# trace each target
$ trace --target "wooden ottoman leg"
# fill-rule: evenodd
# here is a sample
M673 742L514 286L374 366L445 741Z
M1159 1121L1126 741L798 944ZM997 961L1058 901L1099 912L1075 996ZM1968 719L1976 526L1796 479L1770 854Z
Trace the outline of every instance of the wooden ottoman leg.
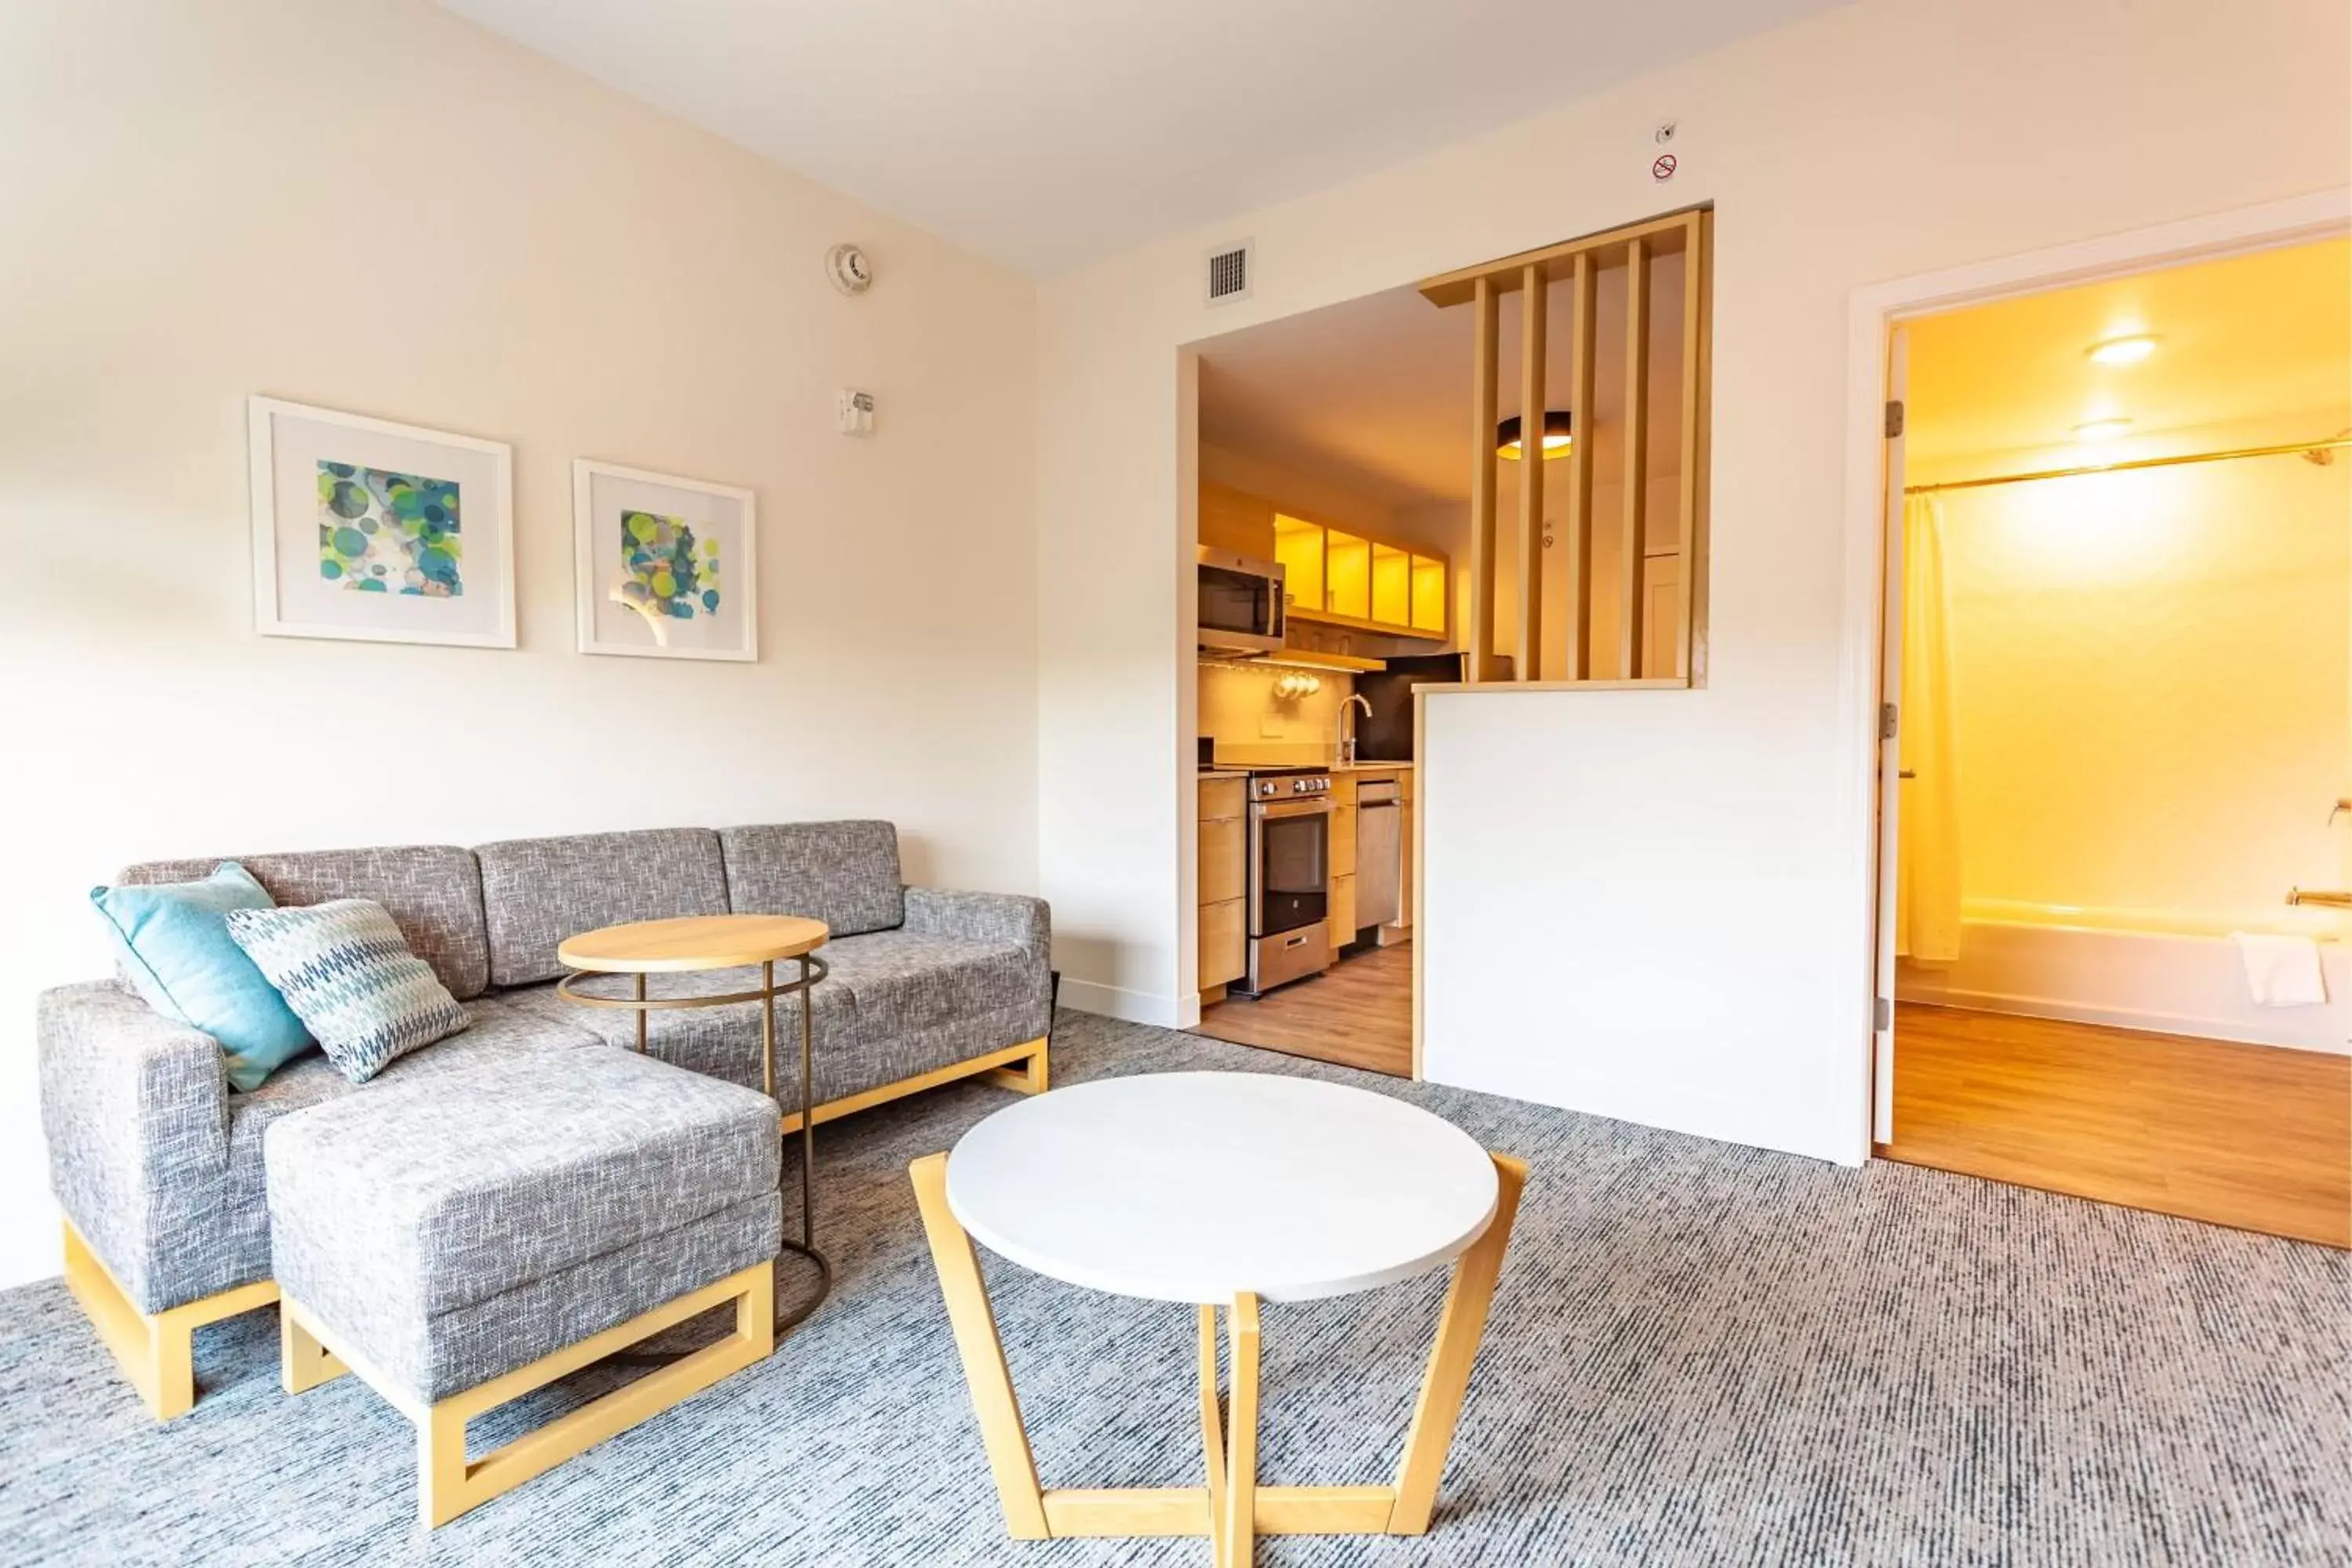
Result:
M1526 1163L1507 1155L1493 1154L1498 1183L1496 1215L1486 1233L1456 1263L1434 1343L1412 1420L1389 1527L1391 1533L1417 1534L1426 1532L1526 1177Z
M333 1355L299 1317L297 1310L282 1304L279 1314L281 1333L281 1384L287 1394L299 1394L349 1372L348 1367Z
M281 1301L281 1320L296 1327L283 1342L289 1358L313 1369L321 1362L352 1371L417 1427L420 1521L436 1528L761 1360L772 1346L773 1262L767 1259L474 1387L433 1402L422 1402L344 1347L296 1301ZM705 1311L730 1302L737 1307L734 1332L599 1397L476 1459L467 1453L467 1426L471 1417L512 1401ZM296 1351L290 1333L299 1332L308 1347Z
M942 1152L911 1163L910 1176L1009 1533L1013 1539L1042 1540L1050 1536L1035 1467L971 1242L949 1208L945 1190L948 1155Z

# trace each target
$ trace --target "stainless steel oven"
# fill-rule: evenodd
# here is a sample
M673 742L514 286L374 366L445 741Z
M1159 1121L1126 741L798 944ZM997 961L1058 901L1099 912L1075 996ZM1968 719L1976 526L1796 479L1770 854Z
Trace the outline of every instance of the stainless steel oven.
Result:
M1328 922L1330 857L1330 779L1318 772L1253 773L1249 781L1248 853L1248 936L1245 994L1254 995L1329 967L1332 954Z
M1281 650L1285 638L1285 567L1202 545L1198 552L1198 645L1202 647L1223 652L1265 653Z

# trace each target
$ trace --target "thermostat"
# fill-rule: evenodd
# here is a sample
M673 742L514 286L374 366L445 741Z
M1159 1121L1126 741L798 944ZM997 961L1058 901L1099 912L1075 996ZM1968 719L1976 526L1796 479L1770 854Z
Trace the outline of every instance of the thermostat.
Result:
M837 393L837 414L841 434L853 437L867 437L872 434L876 400L870 393L845 388Z

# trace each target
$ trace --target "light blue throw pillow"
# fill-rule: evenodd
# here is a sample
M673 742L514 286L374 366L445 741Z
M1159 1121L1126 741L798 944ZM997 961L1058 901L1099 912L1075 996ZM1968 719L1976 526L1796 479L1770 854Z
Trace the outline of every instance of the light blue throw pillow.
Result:
M254 1090L278 1066L310 1047L313 1040L288 1003L228 933L225 917L230 910L271 910L275 901L240 864L226 861L202 882L95 888L90 896L116 944L124 972L142 998L156 1012L210 1035L222 1047L227 1079L237 1091Z
M229 934L280 993L337 1068L354 1082L365 1082L398 1057L467 1028L471 1018L423 961L414 956L388 911L371 900L345 899L299 908L234 910L224 916Z

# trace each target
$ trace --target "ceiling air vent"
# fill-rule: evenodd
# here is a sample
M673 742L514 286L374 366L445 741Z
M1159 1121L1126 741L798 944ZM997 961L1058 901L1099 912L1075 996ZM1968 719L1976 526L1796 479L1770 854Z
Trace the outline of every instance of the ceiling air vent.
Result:
M1207 259L1206 302L1212 306L1248 298L1252 291L1254 241L1244 241L1210 252Z

